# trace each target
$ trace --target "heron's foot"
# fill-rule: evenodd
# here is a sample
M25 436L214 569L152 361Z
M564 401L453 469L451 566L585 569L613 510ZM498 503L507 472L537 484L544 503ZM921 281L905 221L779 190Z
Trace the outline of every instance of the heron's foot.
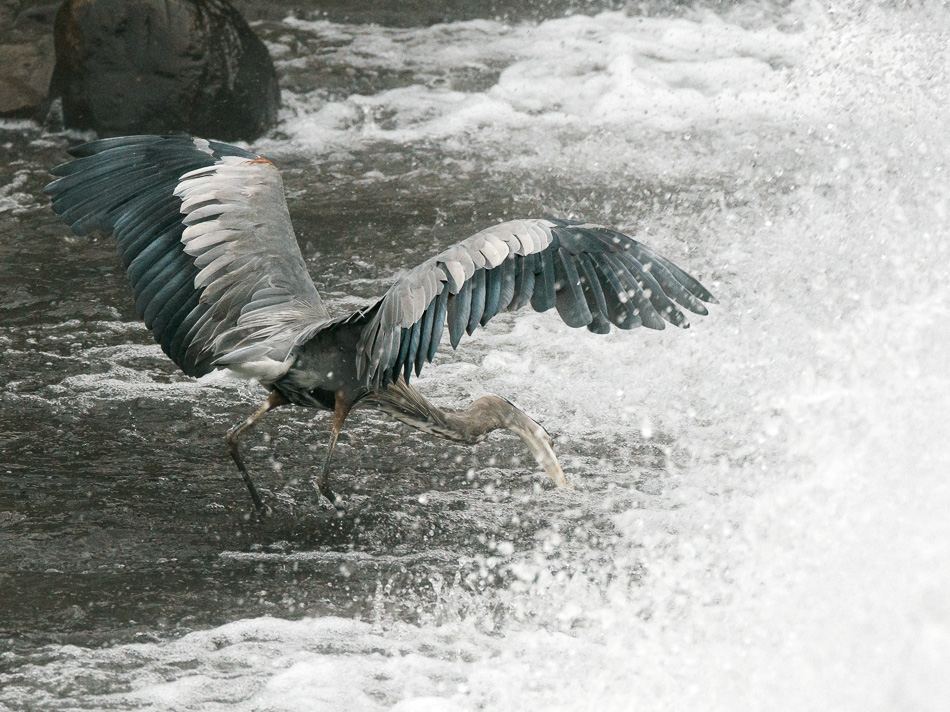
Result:
M248 485L254 508L254 515L259 519L270 517L273 513L271 506L264 501L256 487L254 486L249 477L245 480Z
M263 502L259 504L255 502L254 507L252 510L246 512L244 516L245 521L255 520L260 521L267 519L273 516L273 509L267 504Z
M327 499L337 512L344 512L343 499L331 491L328 486L324 485L319 488L320 494Z
M326 476L313 477L312 483L317 492L318 501L321 497L326 499L338 512L344 511L343 500L340 496L333 492L328 483Z
M274 496L272 492L265 490L259 490L255 487L253 492L252 498L254 510L248 515L258 520L263 520L271 517L275 514L272 506L265 501L264 496L270 498Z

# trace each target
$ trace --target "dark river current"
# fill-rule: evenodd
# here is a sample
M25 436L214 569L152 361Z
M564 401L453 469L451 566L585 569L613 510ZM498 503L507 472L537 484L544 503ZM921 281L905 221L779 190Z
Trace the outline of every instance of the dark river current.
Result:
M275 512L260 521L228 454L223 435L263 402L264 389L219 372L195 380L179 373L140 323L111 237L77 238L53 215L41 190L68 147L91 138L25 120L0 123L0 709L549 710L937 709L948 693L941 665L950 655L950 492L945 424L950 415L948 249L948 17L935 5L749 2L727 4L535 5L381 8L270 6L250 15L277 62L284 97L279 126L250 147L280 167L302 253L331 313L343 315L381 295L396 276L445 247L503 219L548 216L587 219L620 228L677 261L707 284L722 303L686 330L613 332L605 337L565 327L553 313L503 314L453 351L446 345L416 383L440 407L461 408L487 392L509 398L549 429L573 490L556 489L517 438L497 434L473 448L430 438L369 411L356 411L345 426L333 462L333 483L346 502L341 514L317 498L312 482L325 452L331 416L294 408L271 413L245 441L246 462Z

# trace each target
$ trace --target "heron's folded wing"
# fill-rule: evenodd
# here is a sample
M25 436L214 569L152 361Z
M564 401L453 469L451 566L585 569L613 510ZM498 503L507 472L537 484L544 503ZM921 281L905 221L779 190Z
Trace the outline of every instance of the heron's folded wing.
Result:
M300 334L312 330L313 323L326 321L327 313L306 268L291 225L279 172L271 163L250 152L231 145L180 136L135 136L95 141L70 150L75 159L52 170L59 178L46 186L53 208L79 236L98 230L113 233L135 295L137 311L167 355L188 375L203 375L221 362L232 366L257 359L284 360Z
M685 328L689 323L677 304L697 314L707 314L702 302L716 302L713 296L694 278L662 256L622 233L597 225L564 220L544 219L512 221L493 226L451 247L403 275L384 295L361 334L358 357L359 374L370 386L378 387L394 380L401 371L408 381L412 369L418 375L425 361L432 361L447 324L453 348L457 347L463 333L487 323L495 314L529 305L538 312L555 307L564 322L573 327L585 326L595 333L608 333L611 323L626 330L641 325L662 330L665 320Z

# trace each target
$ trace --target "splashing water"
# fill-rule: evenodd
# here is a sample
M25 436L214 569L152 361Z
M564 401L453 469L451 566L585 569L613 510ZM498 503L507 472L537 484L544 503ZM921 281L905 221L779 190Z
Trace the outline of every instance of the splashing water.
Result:
M324 66L397 77L376 91L346 96L304 86L286 93L281 135L260 142L260 151L306 159L325 169L381 151L419 151L418 185L444 172L511 182L511 192L538 190L538 206L567 217L572 211L619 223L700 275L723 303L686 333L589 335L568 329L547 316L523 315L471 340L459 358L442 358L427 372L421 389L455 395L510 394L555 433L578 491L544 493L557 507L529 544L497 541L448 579L431 576L434 601L413 624L387 615L384 587L366 620L256 618L188 634L179 640L93 649L63 646L7 656L0 674L0 708L23 709L540 710L939 709L950 694L944 668L950 657L950 456L944 424L950 419L948 249L948 17L942 9L844 6L832 12L801 2L772 23L749 8L677 19L630 17L616 12L513 26L480 20L406 31L288 20L270 41L284 73L305 76ZM359 177L384 191L397 175L383 164ZM289 565L327 552L259 553ZM647 205L632 185L654 186Z

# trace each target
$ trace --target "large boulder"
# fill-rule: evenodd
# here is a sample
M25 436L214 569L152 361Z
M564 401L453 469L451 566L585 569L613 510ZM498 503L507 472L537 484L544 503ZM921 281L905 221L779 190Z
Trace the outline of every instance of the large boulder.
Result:
M52 42L42 38L40 42L32 42L0 44L0 117L32 116L43 103L52 68Z
M55 24L56 63L50 85L50 99L61 97L65 126L81 129L93 129L102 136L148 133L162 134L180 132L224 140L253 139L275 124L279 105L279 90L275 68L266 48L236 9L225 0L65 0L57 13Z
M55 7L37 6L35 0L0 0L0 117L32 117L38 114L45 102L53 66L52 18Z

